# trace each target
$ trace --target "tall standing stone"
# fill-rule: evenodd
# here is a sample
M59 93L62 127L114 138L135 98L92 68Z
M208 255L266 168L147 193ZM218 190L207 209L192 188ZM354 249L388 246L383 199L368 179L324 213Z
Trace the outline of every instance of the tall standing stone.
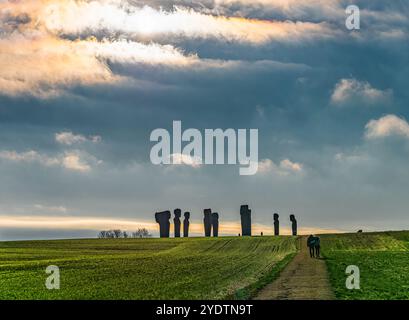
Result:
M171 215L170 211L165 211L163 212L159 212L155 213L155 219L158 224L159 224L160 230L160 237L163 238L167 238L169 237L170 229L170 221Z
M248 207L248 205L242 205L240 209L241 221L242 232L242 236L251 236L251 211Z
M189 233L189 229L190 221L189 223L190 216L190 212L186 212L184 213L183 230L183 237L188 237Z
M217 212L213 212L215 213L212 213L212 221L213 235L214 237L218 237L219 225L219 214Z
M277 236L279 235L279 215L278 213L274 213L273 217L274 221L274 235Z
M180 222L181 213L181 209L175 209L174 212L174 237L180 237L181 221Z
M297 235L297 221L294 215L292 213L290 216L290 220L292 223L292 235L295 236Z
M209 237L211 236L212 220L212 214L211 209L204 209L204 227L205 237Z

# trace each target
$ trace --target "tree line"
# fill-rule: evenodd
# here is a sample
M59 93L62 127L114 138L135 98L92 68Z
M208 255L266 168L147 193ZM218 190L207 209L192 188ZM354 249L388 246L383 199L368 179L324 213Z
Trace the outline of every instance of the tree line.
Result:
M152 236L146 228L138 228L137 230L129 233L127 231L123 231L119 229L107 230L103 230L98 233L98 238L103 239L108 239L129 238L148 238L152 237Z

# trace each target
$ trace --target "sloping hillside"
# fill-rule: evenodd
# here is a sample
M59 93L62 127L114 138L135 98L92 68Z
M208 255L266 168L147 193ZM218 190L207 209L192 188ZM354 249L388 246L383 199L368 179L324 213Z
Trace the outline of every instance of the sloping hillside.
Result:
M399 232L366 233L358 234L326 235L322 237L322 241L323 253L326 259L331 282L335 293L338 299L409 299L409 232L405 231ZM355 265L359 267L360 271L360 290L348 290L345 285L346 277L345 271L348 265Z
M274 272L283 267L283 263L278 263L296 251L296 237L228 237L224 238L156 239L110 239L8 242L0 243L0 299L185 299L224 298ZM47 276L45 270L48 265L55 265L60 268L61 278L61 290L46 290L45 283Z

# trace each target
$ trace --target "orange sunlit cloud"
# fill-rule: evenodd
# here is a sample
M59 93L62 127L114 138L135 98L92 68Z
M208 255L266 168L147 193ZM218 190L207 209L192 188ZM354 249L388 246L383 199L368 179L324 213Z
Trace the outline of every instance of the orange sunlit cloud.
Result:
M148 37L175 35L180 36L198 38L214 37L234 41L248 42L257 44L275 40L293 42L318 38L334 37L338 33L325 22L315 23L311 22L295 21L262 20L239 17L233 17L207 14L183 7L175 7L170 11L159 10L147 6L137 7L118 1L104 1L44 0L38 1L22 0L0 4L0 12L12 16L27 15L32 21L18 27L21 29L33 28L57 34L64 33L76 33L101 31L107 31L139 34Z
M50 1L47 5L43 6L39 16L46 29L52 32L79 33L91 30L92 31L104 30L148 36L172 35L197 38L215 37L235 41L249 42L256 44L274 40L287 41L297 41L305 39L320 38L334 36L334 31L325 23L262 20L237 17L228 17L220 15L212 15L181 7L176 7L171 11L158 10L148 6L138 7L127 6L123 4L119 5L117 1L98 2L94 1L88 2L67 0L58 2Z
M51 36L14 34L6 39L0 39L0 91L9 95L16 95L24 93L44 97L52 96L60 94L60 89L65 86L79 85L114 84L126 80L122 76L114 75L104 61L109 58L111 61L137 63L177 65L181 66L191 64L198 59L194 56L186 56L179 50L172 47L155 44L143 44L124 40L112 41L97 41L93 39L70 41Z
M106 1L42 0L38 1L24 0L0 2L0 26L3 32L0 42L0 93L13 96L25 94L45 98L56 96L64 93L66 88L78 85L121 84L125 81L131 83L130 79L114 74L109 67L107 61L120 63L162 65L184 68L193 66L198 68L219 66L230 67L235 65L227 61L203 60L193 53L187 54L182 50L170 44L154 43L157 36L166 39L170 36L196 38L211 38L251 43L255 45L274 40L285 41L296 41L334 36L334 31L323 23L260 20L237 17L218 16L195 11L191 9L175 7L172 11L158 10L147 6L137 7L118 1ZM133 35L142 35L144 42L139 42ZM109 32L107 36L102 36L97 32ZM71 33L75 35L68 38L62 35Z

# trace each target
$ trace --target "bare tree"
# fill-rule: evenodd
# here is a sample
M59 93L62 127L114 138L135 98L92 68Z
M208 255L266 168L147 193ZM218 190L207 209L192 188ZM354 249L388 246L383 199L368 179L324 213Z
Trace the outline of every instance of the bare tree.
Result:
M111 230L103 230L98 233L98 238L105 239L124 238L128 238L129 236L127 232L119 229L115 229ZM131 233L132 238L147 238L152 237L152 236L146 228L138 228L138 230L136 231Z
M134 232L132 232L132 237L135 238L148 238L152 236L146 228L138 228L138 230Z
M121 238L122 236L122 231L120 229L116 229L111 231L114 233L114 238Z
M102 239L107 237L107 231L103 230L104 231L100 231L98 235L98 238L102 238Z
M122 235L122 231L118 229L116 230L103 230L98 233L98 238L109 239L116 238L120 238Z

